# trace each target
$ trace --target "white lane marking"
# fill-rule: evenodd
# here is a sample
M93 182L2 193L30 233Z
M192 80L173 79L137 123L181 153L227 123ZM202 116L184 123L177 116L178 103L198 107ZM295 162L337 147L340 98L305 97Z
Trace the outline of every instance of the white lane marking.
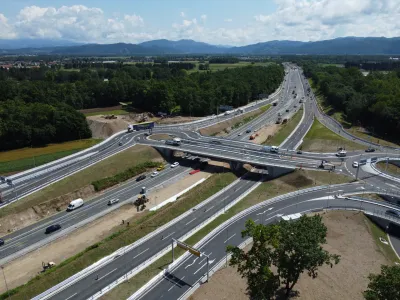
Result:
M214 206L212 206L209 208L204 210L204 212L206 212L212 209Z
M169 289L168 290L168 291L172 290L173 287L178 286L179 288L179 285L177 283L173 282L171 283L175 284ZM186 277L184 275L180 280L182 280Z
M197 219L195 218L185 224L186 225L187 225L194 221L195 220Z
M207 263L204 263L200 268L193 273L195 276L196 272L197 274L199 270L200 271L203 267L207 265Z
M234 234L226 240L223 242L225 243L236 235L236 233Z
M192 263L186 266L185 269L186 269L194 264L198 259L198 257L194 259Z
M109 272L103 276L97 279L98 280L100 280L104 278L110 274L117 270L117 268L115 268L115 269Z
M208 258L206 257L201 261L200 260L199 265ZM209 255L208 253L208 257L211 256L212 252L211 251Z
M258 222L260 220L258 219L257 219L253 222Z
M145 250L133 257L133 259L139 256L148 250L150 249L148 248Z
M163 240L173 235L175 232L170 233L172 234L167 235L167 236L162 238L162 240Z
M74 294L69 297L64 300L66 300L70 299L76 295L78 294L76 293Z

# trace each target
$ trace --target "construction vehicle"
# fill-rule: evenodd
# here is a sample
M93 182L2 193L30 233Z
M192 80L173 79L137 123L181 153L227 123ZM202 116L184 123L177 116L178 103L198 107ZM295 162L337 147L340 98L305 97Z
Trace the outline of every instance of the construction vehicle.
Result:
M282 122L282 117L278 117L277 122L276 120L276 124L281 124Z
M251 135L249 139L252 140L254 140L258 135L258 133Z
M144 210L146 207L145 202L146 204L149 200L149 198L145 195L147 194L139 194L137 200L135 200L133 204L136 206L138 211L140 210Z
M53 268L55 265L55 263L53 262L47 262L49 263L42 262L42 271L41 271L42 273L49 269Z
M105 115L104 118L107 119L117 119L117 117L116 116L112 114L113 115Z

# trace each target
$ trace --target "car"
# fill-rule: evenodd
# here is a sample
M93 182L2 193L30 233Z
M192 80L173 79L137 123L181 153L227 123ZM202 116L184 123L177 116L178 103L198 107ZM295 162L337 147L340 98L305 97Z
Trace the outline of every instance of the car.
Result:
M0 246L3 246L5 243L6 242L2 239L0 239Z
M247 129L246 132L246 133L250 133L251 131L251 129Z
M302 154L302 150L298 150L297 153L298 154Z
M160 172L154 171L151 175L151 177L154 177L158 175L159 173Z
M150 136L150 134L148 133L143 134L147 137L148 136Z
M166 167L164 165L160 165L157 169L157 171L161 171Z
M146 175L141 175L135 179L137 180L135 181L140 181L145 179L146 177Z
M375 152L375 149L373 148L369 148L364 151L366 152Z
M112 199L108 201L107 205L110 206L114 204L119 202L119 199Z
M385 214L398 218L400 218L400 213L398 211L392 210L387 210Z
M238 136L241 136L242 134L243 133L239 133Z
M222 144L220 141L216 140L212 140L211 143L216 144Z
M46 228L45 233L48 234L56 231L60 229L61 229L61 225L59 224L54 224Z
M289 109L286 109L286 112L289 112Z
M173 162L175 163L171 164L171 167L174 168L178 166L180 164L177 162Z
M119 142L119 146L122 146L122 142Z
M355 163L354 161L352 165L354 168L358 168L359 167L359 163L355 161Z

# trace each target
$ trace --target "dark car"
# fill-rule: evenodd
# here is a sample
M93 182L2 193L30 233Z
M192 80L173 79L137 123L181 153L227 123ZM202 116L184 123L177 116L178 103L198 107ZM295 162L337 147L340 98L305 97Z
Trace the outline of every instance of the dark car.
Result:
M135 181L140 181L145 179L146 177L146 175L141 175L135 179L137 180Z
M59 224L56 224L52 225L46 228L45 233L48 234L56 231L60 229L61 229L61 225Z
M375 152L375 149L373 148L369 148L364 151L366 152Z
M298 154L302 154L302 150L298 150L297 153Z
M5 243L3 239L0 239L0 246L3 246Z
M400 213L397 211L392 210L388 210L387 209L386 214L394 217L400 218Z
M246 133L250 133L251 131L251 129L247 129L246 132Z
M221 144L221 142L217 140L212 140L211 143L216 144Z

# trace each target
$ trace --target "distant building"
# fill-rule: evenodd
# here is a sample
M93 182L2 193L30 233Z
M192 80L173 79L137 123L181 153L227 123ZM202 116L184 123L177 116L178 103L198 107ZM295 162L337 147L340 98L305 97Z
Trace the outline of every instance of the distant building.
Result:
M115 63L118 61L104 61L101 63L106 64Z

